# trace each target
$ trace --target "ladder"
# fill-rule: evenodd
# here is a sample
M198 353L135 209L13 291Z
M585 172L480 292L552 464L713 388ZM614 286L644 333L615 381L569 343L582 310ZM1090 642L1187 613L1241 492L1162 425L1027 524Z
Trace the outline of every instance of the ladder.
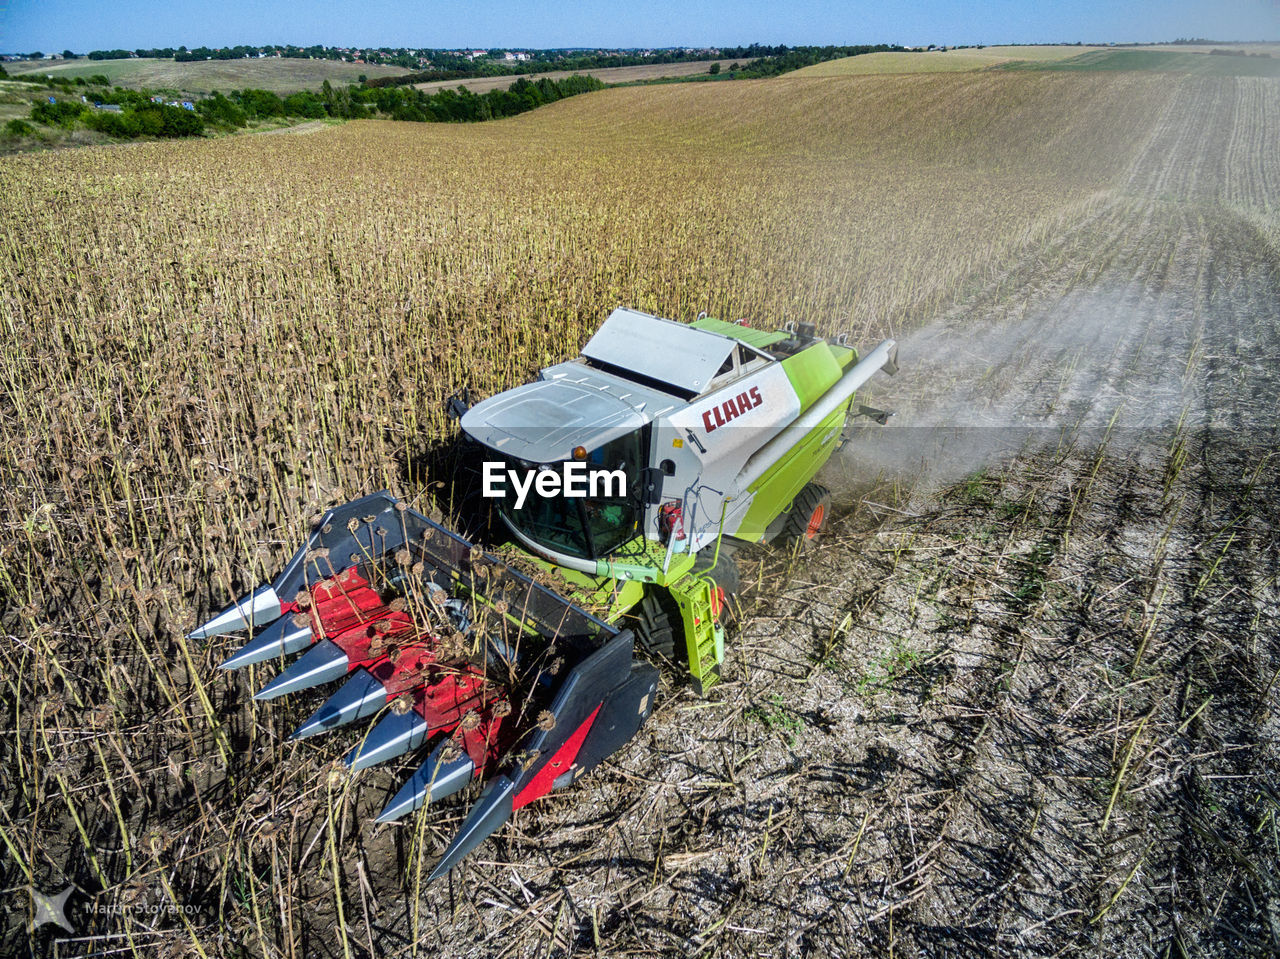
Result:
M700 576L688 576L669 588L680 610L686 643L689 667L698 695L704 695L720 678L720 667L724 657L724 630L717 621L713 608L714 582Z

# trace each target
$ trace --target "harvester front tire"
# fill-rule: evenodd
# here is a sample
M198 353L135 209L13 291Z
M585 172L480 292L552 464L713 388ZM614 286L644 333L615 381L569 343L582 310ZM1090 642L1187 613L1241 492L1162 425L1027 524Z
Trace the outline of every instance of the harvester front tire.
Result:
M800 551L804 551L824 527L830 510L830 492L824 487L815 483L808 483L793 500L781 538L783 546L792 550L798 543Z
M639 645L651 654L673 660L675 655L675 639L681 632L679 614L672 599L651 588L644 596L636 608L636 623L633 630Z

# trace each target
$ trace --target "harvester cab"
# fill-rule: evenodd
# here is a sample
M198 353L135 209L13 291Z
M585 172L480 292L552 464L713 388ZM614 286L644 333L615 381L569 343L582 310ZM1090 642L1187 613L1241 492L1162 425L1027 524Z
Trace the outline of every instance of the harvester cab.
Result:
M885 341L863 359L841 339L817 339L811 326L767 332L705 317L686 325L629 309L616 309L575 359L543 369L537 380L481 402L462 413L460 425L485 459L486 494L499 498L499 513L516 541L597 603L607 603L612 621L635 609L632 628L651 651L684 660L700 692L714 683L724 654L720 610L738 584L732 554L735 543L812 537L825 521L827 492L811 481L839 443L855 391L877 370L896 371L894 342ZM573 464L584 466L582 495L565 495ZM558 475L554 482L517 481L541 473ZM614 485L592 482L601 471L616 474Z
M378 493L329 509L279 575L214 616L189 635L210 640L248 629L253 637L222 663L224 669L249 667L301 653L254 697L266 700L347 679L292 735L305 738L361 720L379 719L343 760L352 773L423 749L426 759L388 802L377 821L390 822L479 780L485 784L431 876L444 875L524 804L571 783L628 742L653 710L659 672L633 652L637 640L652 653L685 663L700 694L716 682L724 653L723 611L738 582L731 547L739 542L812 538L826 519L827 493L812 480L839 443L856 392L877 370L897 371L892 340L861 357L841 339L818 339L810 326L767 332L704 317L683 325L625 308L615 310L574 360L547 367L535 381L477 403L450 401L464 434L477 445L487 487L515 541L491 552L473 544L386 493Z

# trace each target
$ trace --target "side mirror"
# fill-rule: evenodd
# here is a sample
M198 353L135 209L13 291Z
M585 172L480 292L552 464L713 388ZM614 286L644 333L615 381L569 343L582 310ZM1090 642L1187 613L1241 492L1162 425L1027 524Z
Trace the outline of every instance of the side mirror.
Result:
M664 473L661 468L651 467L642 470L640 476L640 492L643 505L654 505L661 502L664 477Z
M475 397L469 389L465 387L455 393L446 401L446 413L449 419L458 420L476 403Z

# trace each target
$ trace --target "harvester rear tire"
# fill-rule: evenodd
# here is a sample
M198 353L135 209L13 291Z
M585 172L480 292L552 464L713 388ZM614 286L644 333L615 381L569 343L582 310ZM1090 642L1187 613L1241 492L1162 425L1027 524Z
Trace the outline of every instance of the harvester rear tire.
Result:
M830 492L824 487L815 483L808 483L793 500L781 538L782 545L791 550L798 544L800 551L804 551L824 527L830 510Z
M673 600L659 589L649 589L636 608L636 620L633 631L640 646L651 654L671 660L675 658L675 637L682 634L679 613Z

